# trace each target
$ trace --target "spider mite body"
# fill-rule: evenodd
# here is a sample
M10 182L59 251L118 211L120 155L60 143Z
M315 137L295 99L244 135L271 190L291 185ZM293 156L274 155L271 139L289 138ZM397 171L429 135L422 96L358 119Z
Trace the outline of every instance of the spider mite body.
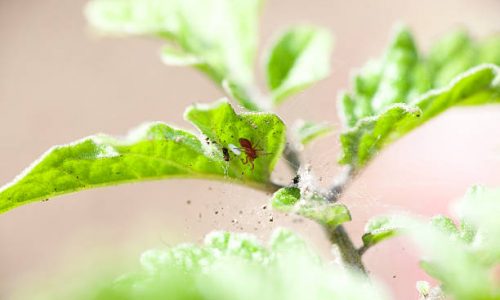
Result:
M254 161L258 156L259 152L263 151L262 150L254 147L251 141L245 138L240 138L239 141L240 145L245 153L246 155L246 159L241 161L245 164L249 163L251 164L251 168L253 171L254 167Z
M228 148L224 147L222 149L223 157L226 162L230 160L229 152Z

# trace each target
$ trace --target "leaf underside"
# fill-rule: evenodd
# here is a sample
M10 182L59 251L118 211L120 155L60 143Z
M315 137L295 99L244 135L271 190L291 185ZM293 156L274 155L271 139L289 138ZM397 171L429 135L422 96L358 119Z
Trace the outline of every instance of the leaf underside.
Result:
M315 123L315 122L299 120L296 123L293 128L293 131L296 142L297 140L303 147L309 144L316 139L322 137L331 133L333 129L332 125L325 123Z
M370 220L365 227L365 232L362 237L362 240L365 247L370 247L375 245L385 240L395 236L399 233L400 227L391 217L385 216L381 216L379 217L375 217Z
M257 44L258 20L262 0L240 0L236 1L228 0L94 0L89 2L86 11L87 18L92 27L105 34L126 35L141 35L158 37L168 42L161 53L163 62L177 66L192 66L205 73L221 87L225 80L245 91L253 82L253 69ZM259 109L257 103L246 97L234 98L247 108L253 110Z
M281 102L287 97L304 89L314 83L327 77L330 72L330 58L333 42L331 36L327 30L318 27L308 26L296 26L289 29L277 38L269 52L266 64L267 72L267 81L269 88L272 92L273 101L277 104Z

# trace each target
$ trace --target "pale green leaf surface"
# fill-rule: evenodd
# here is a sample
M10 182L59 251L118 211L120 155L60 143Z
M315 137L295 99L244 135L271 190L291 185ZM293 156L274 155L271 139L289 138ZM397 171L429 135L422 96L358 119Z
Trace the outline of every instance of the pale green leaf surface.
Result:
M487 189L479 186L470 189L467 194L457 207L457 213L462 219L462 239L474 245L474 247L482 261L488 264L500 264L500 217L500 189Z
M341 224L351 220L351 216L349 210L345 205L337 203L330 203L326 201L326 199L319 195L316 195L312 198L303 197L299 188L293 187L287 187L281 189L274 193L271 202L272 206L279 211L290 213L291 212L316 221L329 227L334 228Z
M491 276L491 266L485 265L481 262L481 258L476 254L472 246L467 244L460 240L448 235L440 229L431 226L420 224L413 227L409 230L410 234L423 253L424 260L421 264L422 267L428 274L437 279L442 283L444 292L458 300L463 299L497 299L500 294L500 288L496 287Z
M140 269L122 276L113 281L101 279L97 270L94 276L100 280L98 284L90 282L84 285L85 279L80 278L80 289L74 285L45 285L41 292L36 290L26 293L22 299L51 299L142 300L170 299L181 300L248 300L252 299L267 300L301 300L305 299L316 300L361 300L372 299L377 300L390 299L377 282L358 274L323 261L320 256L310 249L302 238L288 230L278 229L267 244L262 243L253 236L247 234L223 232L213 232L207 236L203 245L186 244L168 248L148 250L142 254L140 261Z
M242 88L246 88L253 83L253 72L254 60L257 44L258 17L262 0L240 0L236 1L228 0L91 0L87 6L86 15L90 24L99 31L106 34L129 35L143 35L160 37L168 41L177 50L163 52L163 61L169 64L178 65L193 65L211 77L217 84L222 85L223 80L228 80L238 85ZM254 104L247 107L254 110ZM250 104L243 101L243 105Z
M396 236L399 232L401 226L390 217L388 216L378 216L380 217L375 217L369 220L365 227L365 232L362 237L363 243L365 247L370 247L392 237Z
M407 104L395 103L376 116L363 118L356 122L356 126L350 128L340 136L343 151L340 163L352 165L357 169L363 166L382 148L450 107L458 105L475 105L500 102L500 85L498 80L500 72L498 67L493 65L484 65L475 68L463 74L457 78L446 87L441 89L431 91L414 100Z
M500 93L499 67L495 65L478 65L482 63L499 63L500 53L497 49L498 37L492 37L480 43L475 42L466 34L462 32L452 34L437 43L426 58L419 53L411 34L405 27L400 27L382 59L370 61L354 78L354 92L341 94L339 99L341 116L346 128L341 137L342 148L341 163L352 165L356 171L366 165L380 149L454 105L475 105L500 102Z
M248 89L245 88L228 80L223 80L222 87L228 96L242 104L246 108L252 111L258 111L265 107L267 107L269 103L262 103L262 101L257 102L256 100L261 98L259 97L253 97Z
M459 202L456 210L462 220L461 226L457 227L451 219L443 216L434 217L430 222L424 222L413 217L391 216L391 222L397 222L398 231L409 235L420 249L423 259L421 266L427 273L439 281L445 294L457 300L479 299L492 300L500 298L500 287L496 275L500 261L500 243L498 239L500 235L500 220L498 216L500 209L500 190L487 189L476 187L471 190L464 199ZM372 231L386 226L386 219L382 218L380 222L375 222L372 226Z
M203 66L204 62L201 58L182 51L178 49L168 46L163 47L161 54L162 61L166 64L176 66Z
M331 53L333 46L333 41L330 33L326 30L321 28L310 26L298 26L289 29L279 36L269 51L266 63L268 85L272 93L273 100L277 105L287 97L304 89L314 83L327 77L330 72L330 67Z
M227 101L220 101L213 105L195 106L187 110L186 118L198 127L207 138L200 137L187 131L173 128L163 123L155 123L147 124L134 131L125 139L117 139L104 135L93 136L71 144L53 147L29 168L11 183L0 189L0 212L37 200L41 200L80 190L115 184L165 178L203 178L233 181L263 189L270 184L269 177L284 147L285 131L284 124L277 116L267 113L248 113L237 115ZM222 149L230 144L240 147L238 140L242 136L252 141L266 151L266 155L259 155L254 162L255 166L252 171L250 164L243 164L243 160L247 155L243 152L239 155L229 152L230 161L225 161Z
M332 132L333 128L331 124L325 123L315 123L315 122L299 120L293 127L293 134L296 140L303 146L307 145L316 139L323 136L327 135Z
M439 215L432 218L431 221L432 226L433 226L439 230L440 230L446 234L451 237L452 236L456 237L459 236L459 231L456 226L453 220L447 217L442 215Z
M246 113L236 114L231 106L226 102L221 102L216 105L196 105L186 111L185 118L190 121L199 128L201 132L205 135L219 147L225 147L229 149L229 172L233 171L235 177L239 174L245 178L260 183L265 183L269 181L270 175L284 148L285 142L285 126L282 120L274 114L268 113ZM246 157L244 150L239 142L240 138L248 139L252 144L253 148L257 150L257 157L254 162L254 168L252 171L250 163L242 164ZM238 147L242 153L238 155L231 151L232 145Z
M427 61L433 86L438 87L445 85L461 73L477 65L487 63L500 65L500 36L496 35L489 37L479 41L475 41L467 32L461 30L450 33L434 44L430 51Z

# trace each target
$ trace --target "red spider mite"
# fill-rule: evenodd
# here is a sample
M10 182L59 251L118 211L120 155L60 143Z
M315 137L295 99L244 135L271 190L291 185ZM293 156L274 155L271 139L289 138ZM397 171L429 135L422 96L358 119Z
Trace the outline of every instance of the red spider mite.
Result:
M245 164L249 163L251 164L251 168L253 171L254 167L254 161L259 155L260 154L269 154L263 152L263 149L255 148L253 146L251 141L245 138L240 138L239 141L240 145L243 149L246 155L246 159L241 161Z

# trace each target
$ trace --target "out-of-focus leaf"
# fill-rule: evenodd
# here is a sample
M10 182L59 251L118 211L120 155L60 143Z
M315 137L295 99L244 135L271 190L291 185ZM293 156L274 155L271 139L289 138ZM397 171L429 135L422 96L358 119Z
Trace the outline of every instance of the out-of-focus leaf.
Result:
M463 220L462 229L464 240L470 239L470 243L474 248L480 260L489 265L500 264L500 219L498 216L500 212L500 189L487 189L483 187L478 186L471 188L463 200L459 203L457 208L458 214Z
M325 123L318 123L307 121L300 120L293 126L293 131L295 139L303 146L308 144L317 138L329 134L333 129L332 125Z
M341 117L346 128L341 136L342 152L340 163L352 165L355 171L367 164L379 150L438 114L455 105L475 105L500 102L500 92L499 67L494 65L478 65L484 63L498 63L500 53L496 48L497 38L493 37L481 43L476 43L466 33L458 32L446 37L434 46L429 56L425 57L419 53L411 34L406 28L401 27L397 31L391 43L382 59L369 62L354 78L354 90L350 93L342 93L339 99Z
M356 169L363 167L382 148L450 107L457 105L475 105L500 102L500 91L499 76L499 67L491 65L484 65L475 68L461 75L444 88L431 91L412 101L407 104L397 103L390 106L384 111L372 117L367 117L359 120L354 127L350 128L340 136L343 151L340 163L352 165Z
M480 64L488 63L500 65L500 36L496 35L477 42L466 32L461 30L452 32L444 37L433 45L429 54L427 61L430 70L430 74L432 78L433 86L438 87L448 84L451 80L460 74L469 69Z
M486 38L483 42L482 40L479 46L479 57L480 61L486 63L490 63L500 65L500 35L495 35L497 36L493 36Z
M404 217L399 217L400 231L409 234L421 250L423 255L422 268L430 275L439 281L445 294L457 300L476 299L492 300L500 298L500 287L496 274L500 261L500 243L497 238L500 234L500 220L498 216L500 209L500 190L490 190L477 187L472 189L457 207L463 225L457 228L451 219L441 216L436 217L429 223L425 223L414 218Z
M106 34L157 36L170 42L176 48L175 53L170 50L163 52L163 61L169 64L180 65L193 65L211 77L217 84L221 85L225 79L242 89L246 89L253 84L253 73L254 59L257 46L258 17L262 0L241 0L237 1L227 0L93 0L87 5L86 14L89 23L96 29ZM255 103L242 102L248 109L255 109Z
M370 247L382 241L390 238L398 234L400 228L392 218L388 216L373 217L365 226L365 232L362 237L363 243L365 247Z
M287 187L281 189L274 193L271 202L273 208L283 212L292 212L305 217L316 221L327 226L332 229L342 224L351 220L351 216L349 210L345 205L337 203L329 203L325 198L320 195L316 194L312 197L306 198L302 196L299 188L293 187Z
M283 123L276 115L268 113L250 113L236 114L227 101L223 100L211 105L195 105L187 110L185 118L196 125L205 137L201 137L187 131L173 128L163 123L153 123L147 124L130 133L128 137L122 140L104 135L92 136L73 143L52 148L11 183L0 189L0 212L34 201L80 190L122 183L167 178L201 178L227 180L264 189L270 184L270 175L283 150L285 141L285 128ZM246 155L243 150L237 155L227 149L232 145L240 148L239 138L246 138L265 151L267 155L258 155L253 162L254 168L249 163L243 164Z
M251 91L235 83L228 80L223 80L222 87L228 96L242 104L246 108L253 111L257 111L270 105L264 101L260 95L252 95Z
M187 300L219 300L223 299L240 300L258 299L263 300L275 300L279 299L294 300L308 299L313 300L364 300L368 299L381 300L389 298L377 282L343 268L325 262L307 246L303 239L290 231L281 229L275 232L267 246L251 235L222 232L215 232L208 235L203 246L183 245L165 249L157 249L146 251L141 257L141 270L118 277L114 282L105 281L98 284L82 284L80 290L73 285L57 285L65 299L128 300L149 300L164 299ZM53 296L57 294L46 286L42 293L36 292L19 299L61 299Z
M453 296L454 299L498 299L500 290L495 285L490 275L490 270L491 266L487 266L480 262L480 258L475 255L471 246L461 241L447 235L433 226L415 226L411 231L411 235L423 253L424 259L421 264L422 267L427 273L441 282L445 293Z
M459 235L459 231L456 226L454 222L449 218L445 216L440 215L433 217L431 220L431 224L436 228L442 231L446 234L450 236L457 236Z
M199 57L189 54L178 49L171 47L167 46L162 49L161 57L164 63L169 65L178 66L201 66L204 64L203 60Z
M326 30L321 28L310 26L300 26L291 28L279 36L273 45L269 52L266 64L268 85L272 93L273 101L277 104L281 102L287 97L304 89L314 83L327 77L330 71L330 58L333 45L333 41L330 33Z

